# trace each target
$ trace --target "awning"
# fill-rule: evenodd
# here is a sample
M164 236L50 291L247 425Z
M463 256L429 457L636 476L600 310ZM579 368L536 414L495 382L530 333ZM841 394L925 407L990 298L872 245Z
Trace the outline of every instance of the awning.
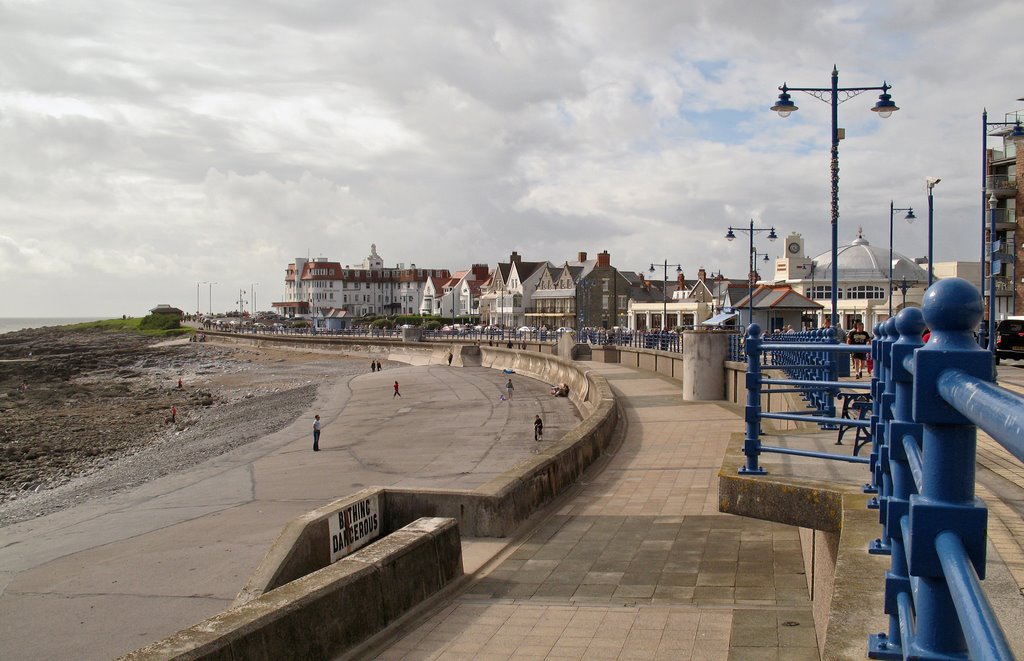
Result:
M727 313L721 313L710 318L702 322L701 325L717 326L731 319L735 318L738 314L737 312L731 312Z

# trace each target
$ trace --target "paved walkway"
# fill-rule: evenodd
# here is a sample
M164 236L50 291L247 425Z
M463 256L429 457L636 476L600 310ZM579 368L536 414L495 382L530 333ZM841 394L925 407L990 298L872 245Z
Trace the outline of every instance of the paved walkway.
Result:
M739 409L717 404L683 403L677 382L629 368L595 363L622 401L628 424L624 443L605 468L578 489L562 508L541 522L524 541L488 569L468 589L396 639L378 655L385 659L758 659L818 659L816 639L796 528L717 513L717 475L730 436L743 428Z
M577 424L579 417L567 399L549 397L547 384L514 376L515 399L511 404L498 400L507 376L487 368L397 367L323 387L311 410L285 429L182 473L163 478L110 498L0 529L0 659L109 659L178 631L227 608L288 519L371 485L473 488L534 453L533 417L542 412L548 439L557 438ZM311 417L316 411L324 420L320 454L311 452ZM402 397L393 399L391 383L400 380Z

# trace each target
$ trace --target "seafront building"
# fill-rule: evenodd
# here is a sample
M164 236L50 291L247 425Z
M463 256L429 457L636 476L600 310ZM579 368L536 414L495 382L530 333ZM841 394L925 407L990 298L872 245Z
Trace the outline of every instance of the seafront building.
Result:
M371 315L419 314L425 283L432 278L452 278L448 269L422 269L413 264L407 268L402 264L387 268L376 250L376 245L372 243L370 255L354 267L321 257L312 259L298 258L286 268L284 301L273 302L272 307L280 314L288 316L337 318L341 316L355 317Z
M995 310L997 321L1011 316L1024 314L1024 270L1017 266L1024 258L1024 196L1018 184L1024 176L1024 161L1018 148L1018 141L1010 136L1014 126L1007 125L989 133L991 143L993 136L1002 141L1000 147L987 149L985 156L985 201L995 200L995 237L990 234L991 218L986 217L986 256L995 253L996 263L994 272L996 297ZM1024 121L1024 110L1006 114L1003 121L1007 123ZM989 274L987 271L983 293L988 310Z
M839 322L842 327L848 329L858 322L864 323L865 328L872 328L875 323L887 319L891 296L893 315L905 307L920 307L928 277L927 271L912 259L895 252L890 266L888 246L875 246L859 231L855 240L838 248L837 262L839 290L837 296ZM808 306L801 319L801 327L820 327L825 317L831 314L831 281L833 268L830 251L811 257L807 256L803 236L795 232L785 239L785 256L776 260L774 277L763 283L775 285L786 284L818 306ZM892 267L893 292L888 291L889 271Z

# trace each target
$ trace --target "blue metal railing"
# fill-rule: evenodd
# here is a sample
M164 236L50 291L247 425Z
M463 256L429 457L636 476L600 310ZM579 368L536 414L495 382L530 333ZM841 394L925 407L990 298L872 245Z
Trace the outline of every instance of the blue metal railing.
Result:
M995 385L992 354L978 347L972 333L983 317L982 299L974 285L955 277L936 282L925 294L923 309L909 308L876 327L871 352L876 370L870 385L872 400L870 426L873 436L869 488L877 489L876 505L883 534L869 546L869 553L891 556L884 582L884 611L889 618L888 631L869 636L868 657L882 659L1014 659L1013 653L980 584L985 575L987 508L975 495L975 460L977 428L981 428L1016 457L1024 462L1024 397ZM757 465L758 453L773 450L759 445L759 420L783 416L759 411L761 387L760 360L764 351L778 352L784 361L810 362L787 355L785 350L813 352L821 347L761 339L757 328L747 335L748 385L744 473L764 473ZM927 345L921 340L926 322L932 331Z
M939 281L926 292L923 311L909 308L885 324L874 350L883 363L882 399L878 412L880 489L878 499L882 535L868 550L892 556L885 580L885 612L889 617L888 631L869 637L869 657L885 659L946 659L955 658L1010 659L1014 657L981 586L985 573L987 508L975 495L976 429L981 428L1015 456L1024 461L1024 397L994 385L993 355L977 346L972 332L983 317L982 300L974 286L958 278ZM920 339L926 323L933 330L927 344Z
M873 459L763 445L760 440L761 420L770 419L817 423L824 428L835 428L841 426L869 428L870 420L842 418L836 416L835 398L841 387L853 390L869 390L870 383L839 382L837 375L837 357L865 350L863 346L835 344L834 331L827 329L775 335L766 341L761 335L760 325L750 324L744 344L747 361L744 455L747 459L741 472L747 474L765 474L757 462L762 452L803 456L856 463L870 463ZM761 411L761 399L763 394L776 394L794 392L801 394L811 407L807 412L766 412ZM761 371L765 368L782 370L790 379L766 378Z

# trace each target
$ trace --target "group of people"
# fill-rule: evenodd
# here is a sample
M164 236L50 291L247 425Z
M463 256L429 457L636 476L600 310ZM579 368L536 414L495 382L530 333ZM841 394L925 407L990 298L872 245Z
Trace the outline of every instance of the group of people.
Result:
M374 359L375 360L371 360L371 372L377 372L382 370L382 367L379 361Z
M569 385L563 382L556 385L551 385L550 395L558 397L568 397L569 391Z

